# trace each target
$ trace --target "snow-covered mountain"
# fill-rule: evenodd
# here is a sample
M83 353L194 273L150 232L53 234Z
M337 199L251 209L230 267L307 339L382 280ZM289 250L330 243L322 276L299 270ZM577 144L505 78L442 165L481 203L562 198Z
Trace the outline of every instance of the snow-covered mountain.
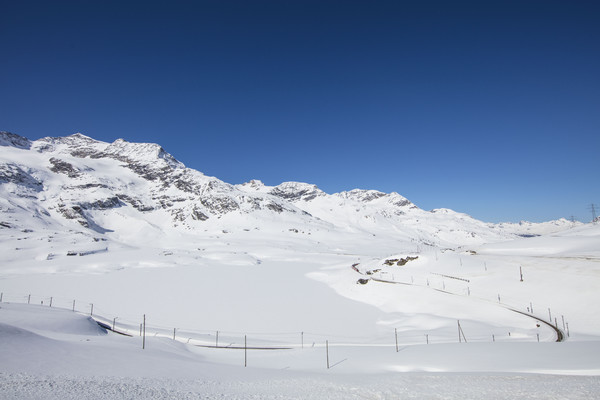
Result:
M395 397L399 394L430 396L447 395L449 378L456 398L475 398L484 391L496 394L509 385L508 399L527 382L536 398L545 398L550 384L553 393L590 398L598 391L600 333L598 284L600 276L597 224L573 224L565 220L542 223L489 224L448 209L423 210L399 194L358 189L329 195L310 183L288 182L272 187L255 180L235 186L188 168L156 144L131 143L121 140L106 144L82 135L34 140L0 132L0 351L6 360L0 368L0 397L16 398L91 398L99 393L119 393L127 397L189 398L208 395L214 387L215 397L278 398L311 387L315 398ZM108 333L107 326L128 336ZM246 337L250 346L246 369ZM142 322L148 337L140 338ZM180 389L165 393L164 386Z
M22 230L35 230L39 225L56 229L81 229L127 241L136 240L136 229L151 228L159 232L176 230L190 232L217 231L243 229L265 229L304 232L323 230L374 237L383 235L423 244L451 247L510 239L520 235L533 235L566 229L573 225L563 219L542 224L488 224L445 208L425 212L400 194L358 189L329 195L310 183L288 182L272 187L255 180L239 185L232 185L187 167L155 143L132 143L119 139L112 143L101 142L81 134L55 138L47 137L33 141L12 133L0 132L0 221L4 228L12 227ZM130 236L124 233L123 225L127 225Z

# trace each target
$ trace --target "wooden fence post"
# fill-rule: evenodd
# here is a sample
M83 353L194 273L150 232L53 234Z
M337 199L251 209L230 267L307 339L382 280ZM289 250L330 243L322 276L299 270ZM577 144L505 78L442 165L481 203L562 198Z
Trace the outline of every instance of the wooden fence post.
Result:
M523 279L522 266L520 266L520 282L523 282Z

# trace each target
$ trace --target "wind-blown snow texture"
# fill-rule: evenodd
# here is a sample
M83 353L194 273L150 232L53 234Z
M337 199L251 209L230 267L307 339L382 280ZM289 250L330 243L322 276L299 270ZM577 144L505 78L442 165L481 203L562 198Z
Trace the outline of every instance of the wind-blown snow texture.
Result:
M488 224L448 209L422 210L399 194L360 189L329 195L310 183L286 182L272 188L257 180L235 186L187 168L155 143L100 142L80 134L32 141L3 131L0 135L0 292L0 350L5 361L0 368L0 393L3 398L95 398L99 397L205 398L482 398L591 398L598 391L600 319L599 226L558 220L540 224ZM243 350L223 349L243 346L244 335L251 347L279 347L287 350L249 350L249 367L243 368ZM138 328L144 313L148 317L148 348L142 352ZM89 314L105 324L134 337L119 336L98 327ZM330 369L325 368L325 341L330 345ZM558 332L567 342L556 343Z

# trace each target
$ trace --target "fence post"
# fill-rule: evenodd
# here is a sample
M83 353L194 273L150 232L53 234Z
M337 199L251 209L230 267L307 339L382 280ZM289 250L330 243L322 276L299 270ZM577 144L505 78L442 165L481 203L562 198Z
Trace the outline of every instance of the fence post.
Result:
M113 329L111 330L115 331L115 328L116 316L113 320L113 328L112 326Z
M428 334L425 334L426 338L426 344L429 344Z
M91 305L91 309L90 316L93 316L93 310L94 306L92 302Z
M3 294L4 293L0 293L0 304L2 302Z
M174 328L173 331L173 339L175 342L176 338L176 328Z
M144 313L143 318L143 349L145 349L145 345L146 327L146 317Z
M523 279L522 266L520 266L520 282L523 282Z
M29 294L28 297L28 304L30 304L31 294Z
M244 362L244 366L247 367L247 337L245 334L244 341L244 356L245 360Z
M400 351L398 349L398 343L397 328L395 328L395 342L396 352Z
M50 297L50 303L49 307L52 307L53 297Z
M304 346L304 342L303 335L304 337L304 332L301 332L301 347L303 350Z
M328 340L326 340L326 347L327 363L327 369L331 368L330 367L329 362L329 355L328 344Z
M216 343L215 347L218 347L219 331L217 329L216 334Z
M75 312L75 302L77 301L73 300L73 304L72 311Z

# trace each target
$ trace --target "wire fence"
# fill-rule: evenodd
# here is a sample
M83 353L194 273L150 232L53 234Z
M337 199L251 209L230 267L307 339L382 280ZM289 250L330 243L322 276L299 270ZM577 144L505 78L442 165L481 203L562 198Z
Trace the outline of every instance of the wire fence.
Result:
M320 347L385 347L397 349L401 346L463 342L474 343L513 341L556 341L555 333L560 336L561 331L559 324L564 324L565 332L569 335L568 324L561 315L555 322L550 319L545 320L535 315L529 310L523 311L512 308L505 303L507 299L500 298L497 304L535 319L553 328L553 330L525 330L497 328L487 334L481 334L481 327L469 331L469 322L457 321L456 329L445 328L428 331L415 332L415 328L391 327L369 337L312 332L308 331L296 332L249 332L189 329L170 327L149 323L145 315L138 318L116 316L92 303L73 299L33 294L21 294L2 292L0 296L0 303L20 303L67 310L92 317L95 321L108 330L131 337L154 337L167 338L195 346L219 349L287 350ZM472 296L466 288L435 287L440 282L427 282L425 285L452 295L465 296ZM414 282L398 282L390 279L389 274L381 274L370 279L387 284L401 283L419 285ZM490 299L472 297L489 303ZM248 339L249 334L251 340L248 346Z

